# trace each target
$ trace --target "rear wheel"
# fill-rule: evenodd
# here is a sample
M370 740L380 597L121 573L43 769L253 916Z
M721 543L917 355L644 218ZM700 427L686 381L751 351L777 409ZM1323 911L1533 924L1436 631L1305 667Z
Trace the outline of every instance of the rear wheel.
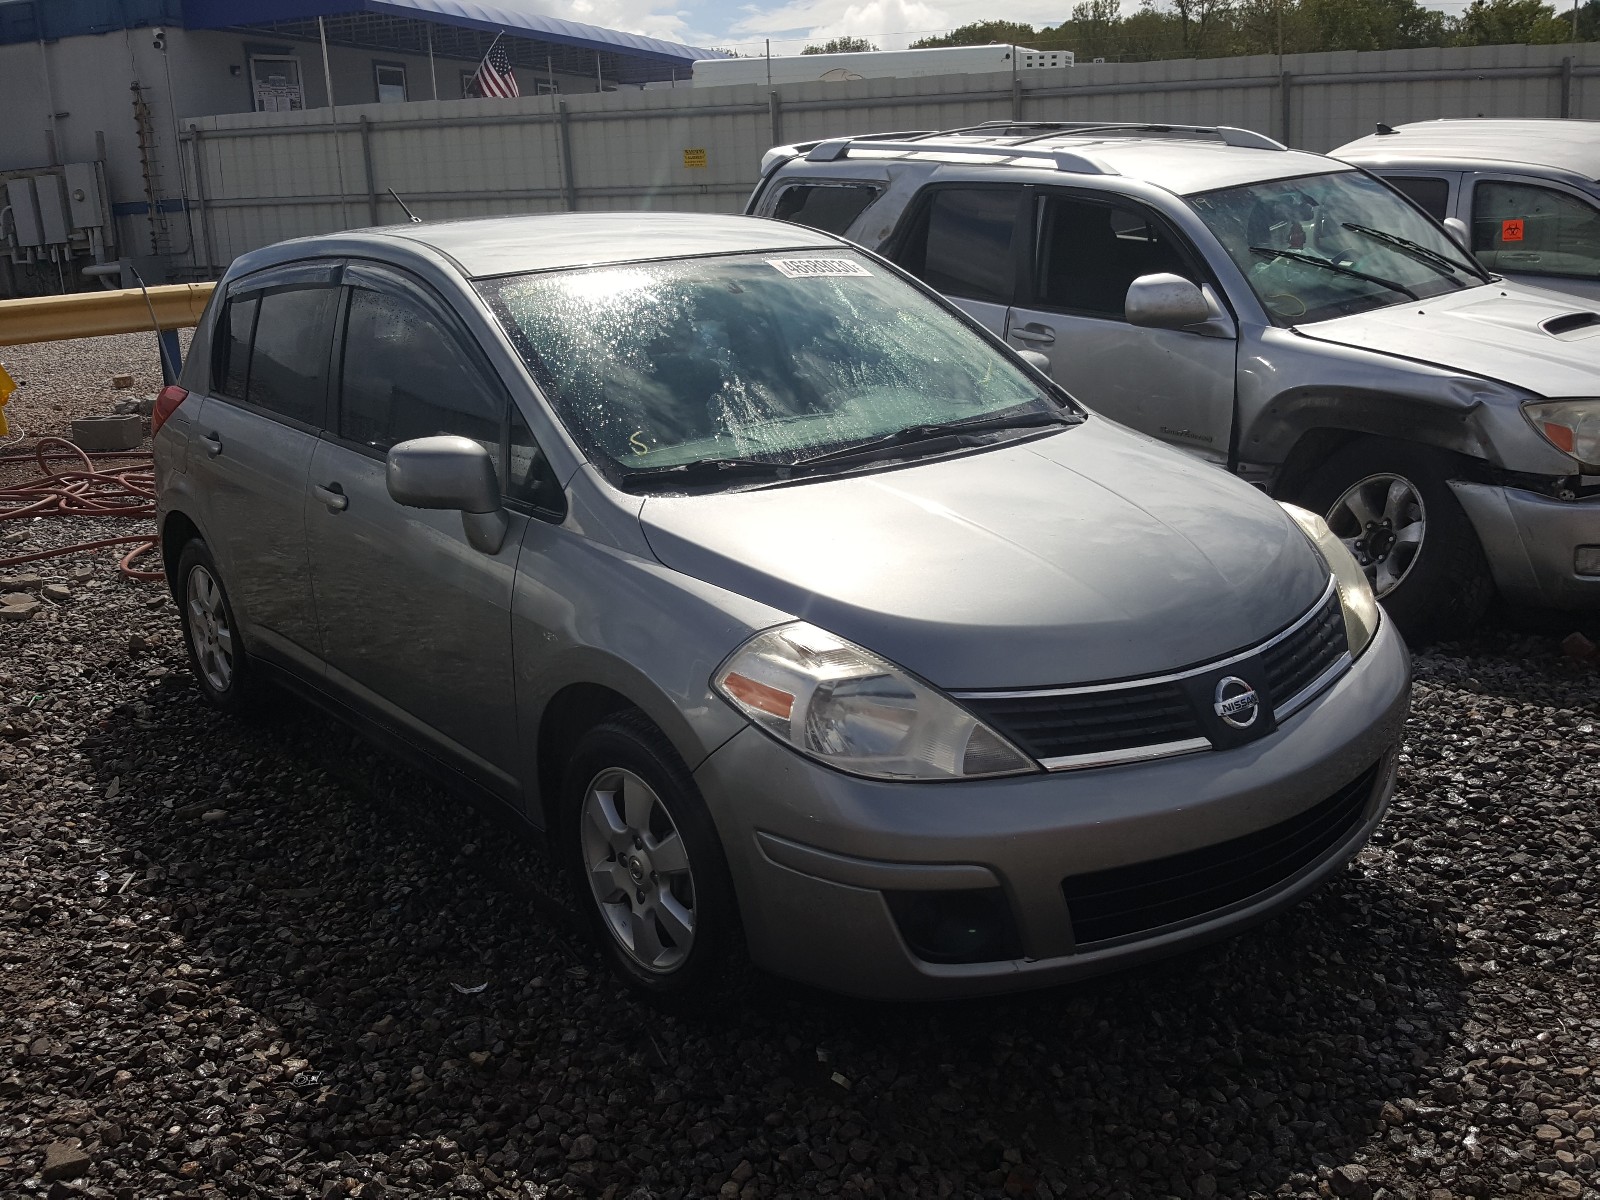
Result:
M241 641L231 606L209 549L201 539L191 539L180 553L174 590L179 601L180 620L192 670L206 700L221 711L236 712L254 703L260 687Z
M1321 514L1363 567L1381 604L1408 640L1415 644L1461 635L1479 620L1493 596L1492 578L1476 532L1447 482L1456 463L1450 454L1427 446L1375 438L1351 442L1332 455L1312 476L1300 493L1301 502Z
M734 896L719 838L692 778L665 737L640 713L625 713L596 726L581 738L568 765L563 793L565 859L573 875L575 892L599 948L624 982L658 996L705 993L725 974L738 927Z

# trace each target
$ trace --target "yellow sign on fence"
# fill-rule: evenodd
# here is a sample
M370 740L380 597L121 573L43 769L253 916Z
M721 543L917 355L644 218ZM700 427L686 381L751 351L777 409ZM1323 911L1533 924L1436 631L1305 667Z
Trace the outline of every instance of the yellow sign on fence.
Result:
M695 168L702 169L708 167L707 152L706 148L685 148L683 152L683 164L685 168Z

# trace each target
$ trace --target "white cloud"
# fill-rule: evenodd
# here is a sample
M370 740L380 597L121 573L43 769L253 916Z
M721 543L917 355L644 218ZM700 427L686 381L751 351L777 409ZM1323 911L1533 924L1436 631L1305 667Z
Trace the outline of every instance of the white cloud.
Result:
M992 0L790 0L767 10L748 6L743 17L733 23L728 34L733 42L772 36L787 54L795 52L801 43L848 35L868 38L883 49L899 49L921 36L996 17ZM1015 0L1005 8L1004 19L1036 25L1057 23L1065 17L1061 0Z

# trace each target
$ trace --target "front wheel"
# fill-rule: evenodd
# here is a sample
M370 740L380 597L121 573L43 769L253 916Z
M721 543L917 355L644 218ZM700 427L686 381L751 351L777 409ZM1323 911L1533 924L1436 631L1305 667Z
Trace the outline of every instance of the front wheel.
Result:
M661 996L707 992L728 967L737 926L734 896L720 841L690 774L663 735L640 713L626 713L596 726L581 738L566 769L563 799L565 858L574 878L574 889L598 946L622 980L641 990Z
M1479 620L1492 598L1493 586L1488 565L1474 529L1448 483L1455 462L1449 453L1425 446L1381 439L1361 439L1338 450L1315 472L1300 493L1300 502L1321 514L1363 567L1384 610L1413 645L1463 634Z

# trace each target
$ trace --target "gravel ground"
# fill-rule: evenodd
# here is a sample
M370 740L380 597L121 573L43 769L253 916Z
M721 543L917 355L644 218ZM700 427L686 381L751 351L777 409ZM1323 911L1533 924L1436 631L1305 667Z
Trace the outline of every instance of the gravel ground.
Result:
M1179 960L1068 989L989 1001L922 1007L848 1003L756 976L704 1010L664 1013L623 993L582 941L576 916L534 846L294 703L251 723L212 714L197 699L164 590L117 580L110 551L26 567L69 591L0 633L0 1196L218 1196L783 1197L1113 1196L1600 1197L1600 886L1595 829L1600 790L1600 670L1561 652L1555 639L1491 627L1476 641L1418 656L1416 702L1396 806L1374 844L1327 888L1261 929ZM133 532L135 522L29 522L30 547Z
M157 339L152 332L55 342L0 347L0 363L20 386L4 410L14 439L21 429L30 438L46 435L69 436L73 418L110 414L115 399L155 394L162 385ZM133 387L125 390L112 389L112 377L121 374L133 375ZM180 331L180 340L186 353L191 331ZM14 446L0 446L0 452L13 451Z

